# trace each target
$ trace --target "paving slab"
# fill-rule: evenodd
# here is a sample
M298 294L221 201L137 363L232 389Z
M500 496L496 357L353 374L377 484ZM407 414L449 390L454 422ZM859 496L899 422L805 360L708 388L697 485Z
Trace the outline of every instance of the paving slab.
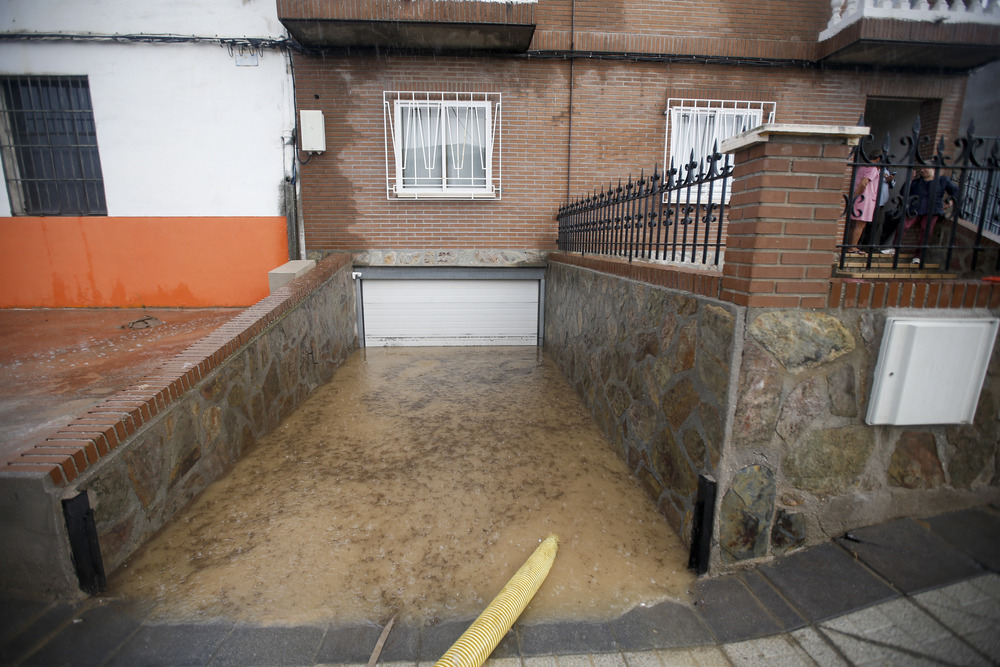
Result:
M858 665L919 664L988 665L988 661L909 599L899 598L829 620L820 625L820 631L853 663Z
M815 663L824 667L849 667L849 662L821 635L811 626L791 632L790 636L810 657Z
M357 626L330 627L327 632L316 656L316 662L321 664L336 663L367 663L383 629L373 625L360 625Z
M419 654L419 659L423 661L434 661L441 657L458 639L471 623L473 619L465 620L459 620L443 622L432 626L423 627L421 638Z
M618 650L609 624L593 622L564 622L562 623L543 623L518 626L517 631L522 656L563 655L596 652L606 652Z
M476 619L470 619L450 621L431 626L426 626L422 629L419 654L419 661L436 662L456 642ZM493 659L515 658L519 655L516 632L513 628L501 640L490 655Z
M313 665L324 636L326 629L312 626L288 627L238 626L232 630L216 651L209 665L237 665L247 667L259 665Z
M380 655L379 662L408 661L415 661L419 649L420 635L420 628L416 626L396 623L388 636ZM369 655L376 644L372 643L369 648ZM368 661L367 655L364 661Z
M81 609L81 613L74 614L69 622L62 626L55 635L38 650L23 660L21 664L29 666L39 665L46 666L68 664L79 666L100 665L115 653L125 640L138 630L143 619L145 608L115 600L101 600L92 606Z
M46 602L36 600L14 599L0 599L0 647L26 628L32 621L43 613L50 604Z
M791 605L811 622L817 622L899 596L898 593L847 553L834 544L827 543L784 557L778 561L760 566L757 570L769 580Z
M850 531L845 538L840 538L836 541L844 548L898 588L909 595L983 574L983 569L960 551L951 547L932 532L911 519L905 518L874 526Z
M786 632L804 627L809 623L802 615L797 612L771 583L756 570L750 570L739 575L745 584L757 599L764 605Z
M79 605L68 603L52 603L36 614L12 621L5 638L0 641L0 664L13 664L16 660L25 656L41 645L55 632L69 622L78 611ZM9 600L3 598L0 602L0 608L11 604L10 612L15 615L18 610L27 611L27 608L14 604Z
M770 667L805 667L812 664L812 660L805 651L794 642L790 642L786 637L781 635L770 637L747 640L724 645L723 650L734 666L756 667L760 665L766 665Z
M670 601L665 601L651 607L634 609L618 618L611 621L610 625L617 644L623 651L641 651L686 646L710 644L714 643L714 638L704 623L690 606Z
M740 641L778 633L783 629L777 621L743 583L739 575L730 575L713 579L705 579L696 583L693 592L698 613L719 642L723 643Z
M696 647L688 649L671 649L658 651L658 656L664 667L733 667L721 648L714 646L710 647Z
M1000 515L990 510L977 508L940 515L926 520L932 531L953 547L961 551L984 567L994 572L1000 572Z
M234 623L225 624L194 624L144 625L125 642L106 664L110 667L178 667L207 665L215 652L234 628Z
M917 604L952 632L960 636L976 650L995 664L1000 664L1000 589L1000 576L992 573L984 576L920 594L913 598Z

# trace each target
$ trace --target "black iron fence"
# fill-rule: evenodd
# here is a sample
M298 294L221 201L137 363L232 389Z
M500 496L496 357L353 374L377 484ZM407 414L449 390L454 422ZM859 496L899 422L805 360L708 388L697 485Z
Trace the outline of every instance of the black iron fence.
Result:
M699 161L692 154L689 162L679 168L671 167L664 177L655 166L652 175L646 176L643 172L636 181L630 176L624 185L621 181L561 207L558 213L558 248L563 251L645 259L675 261L719 265L724 244L723 225L729 193L729 184L733 169L730 156L721 155L716 144L711 155Z
M871 136L852 151L850 189L845 195L845 226L840 252L841 269L855 254L868 268L895 269L919 267L966 273L996 272L1000 267L1000 137L976 137L971 122L966 135L954 141L950 151L944 138L934 147L928 138L920 136L920 118L914 124L911 135L898 140L899 153L890 152L891 139L886 135L882 147L874 147Z

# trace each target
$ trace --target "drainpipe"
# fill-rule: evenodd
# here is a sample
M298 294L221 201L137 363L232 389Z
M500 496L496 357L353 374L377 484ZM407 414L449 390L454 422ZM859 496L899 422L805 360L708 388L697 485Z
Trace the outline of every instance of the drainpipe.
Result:
M570 57L570 80L569 103L569 124L567 158L567 177L566 200L568 203L571 199L572 149L573 141L573 111L574 91L575 57ZM570 49L571 55L575 50L575 12L576 0L573 0L571 8L571 40Z

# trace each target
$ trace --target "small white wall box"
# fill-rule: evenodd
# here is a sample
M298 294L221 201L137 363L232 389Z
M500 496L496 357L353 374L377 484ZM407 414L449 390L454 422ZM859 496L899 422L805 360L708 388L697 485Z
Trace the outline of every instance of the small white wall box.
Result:
M300 122L301 150L311 153L321 153L326 150L325 127L324 116L322 110L300 110Z
M972 423L1000 322L997 318L944 319L928 319L888 317L886 322L866 420L868 424L910 425Z

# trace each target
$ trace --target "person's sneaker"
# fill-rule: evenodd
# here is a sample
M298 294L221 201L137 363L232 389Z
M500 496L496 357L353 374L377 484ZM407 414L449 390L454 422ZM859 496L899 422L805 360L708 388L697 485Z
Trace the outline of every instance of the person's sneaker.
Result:
M891 255L895 254L895 249L893 248L884 248L879 251L879 252L884 255Z
M910 263L913 264L917 264L919 265L921 261L920 258L916 257L915 257L913 258L912 258Z

